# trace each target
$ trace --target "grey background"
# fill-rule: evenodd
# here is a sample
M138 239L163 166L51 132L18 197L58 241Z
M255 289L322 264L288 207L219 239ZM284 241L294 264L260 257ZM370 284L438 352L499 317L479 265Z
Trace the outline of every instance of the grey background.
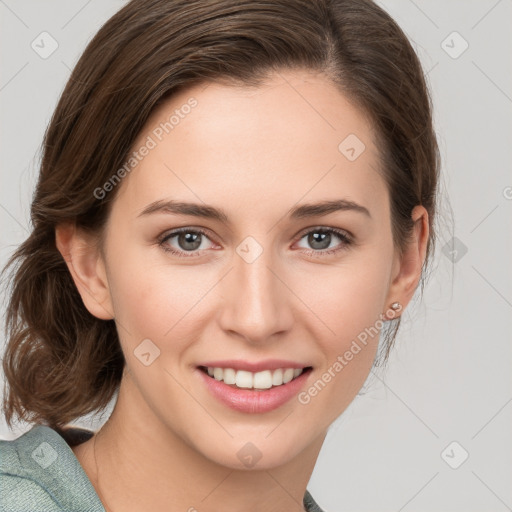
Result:
M512 299L511 242L512 176L510 172L512 108L511 38L512 0L449 1L388 0L377 2L389 12L409 36L422 61L432 89L435 121L442 155L442 197L439 244L434 263L434 271L422 301L415 300L405 313L403 326L386 372L370 376L364 392L331 427L308 487L315 499L328 512L346 511L512 511L512 443L510 433L512 415L510 370L512 361L511 326ZM126 2L119 0L30 0L0 0L1 51L0 102L1 116L0 265L28 235L30 202L37 174L41 140L59 96L78 57L102 24ZM55 52L43 60L30 45L45 30L59 43ZM11 439L28 429L26 425L12 432L0 421L0 438ZM78 423L97 428L107 417L86 417ZM452 32L456 31L470 45L462 54L463 40ZM470 456L461 464L465 451Z

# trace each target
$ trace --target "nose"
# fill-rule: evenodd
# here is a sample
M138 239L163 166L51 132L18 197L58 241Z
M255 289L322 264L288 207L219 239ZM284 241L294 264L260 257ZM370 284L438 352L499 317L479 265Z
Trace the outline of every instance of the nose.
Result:
M219 316L219 322L222 329L230 335L239 337L249 343L260 344L268 340L274 343L276 334L282 334L290 329L294 323L292 308L293 294L287 286L285 273L274 257L271 250L264 250L254 261L235 252L233 259L233 268L222 282L222 295L224 299Z

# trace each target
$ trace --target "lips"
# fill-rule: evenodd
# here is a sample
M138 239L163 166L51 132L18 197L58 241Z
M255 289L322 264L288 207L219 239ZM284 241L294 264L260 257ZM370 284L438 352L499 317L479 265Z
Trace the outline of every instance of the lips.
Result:
M252 389L267 389L285 384L296 378L304 371L313 368L300 362L281 359L269 359L261 361L253 362L242 360L230 360L208 361L204 362L197 367L211 377L228 385L239 388Z
M305 371L312 367L308 367L304 369L298 368L279 368L275 370L265 370L258 372L251 372L244 370L236 370L232 368L208 367L198 367L204 372L216 380L221 381L228 385L241 389L257 389L261 390L286 384L298 377Z
M250 363L246 361L232 361L208 361L197 367L195 373L211 395L221 403L239 412L248 413L262 413L269 412L282 406L299 393L310 379L313 368L296 362L279 360L264 361L257 363ZM279 373L284 369L289 372L285 383L283 371L283 382L279 385ZM228 384L224 382L226 371L228 382L232 382L234 373L235 377L235 384ZM272 381L278 384L269 386L269 374L272 374ZM236 384L240 373L241 377L239 383L244 386L239 388ZM217 378L209 374L217 372ZM257 378L257 374L266 374ZM278 376L274 377L277 371Z

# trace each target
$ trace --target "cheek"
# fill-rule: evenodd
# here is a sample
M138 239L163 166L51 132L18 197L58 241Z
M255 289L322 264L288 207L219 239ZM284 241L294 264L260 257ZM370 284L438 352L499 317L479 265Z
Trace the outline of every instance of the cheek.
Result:
M319 396L317 404L320 410L324 406L329 409L329 401L337 406L331 407L333 419L349 404L364 382L373 363L384 323L382 319L383 305L388 289L390 261L377 255L383 252L376 251L376 253L358 254L336 269L330 268L322 274L318 273L301 281L302 285L296 291L303 299L311 311L306 313L309 319L311 312L315 315L310 323L314 328L312 335L323 354L323 360L319 384L312 391L312 396ZM326 387L326 392L318 393Z
M358 269L357 265L346 271L341 271L324 282L324 293L310 292L307 296L307 285L303 290L305 300L321 321L313 320L317 326L312 334L323 355L322 363L310 385L298 396L298 401L312 417L320 418L326 427L334 421L350 404L366 380L374 361L380 337L380 332L384 324L382 320L382 299L387 289L385 268L375 266ZM314 423L303 426L314 430ZM323 283L315 280L317 286Z
M311 314L315 315L323 326L321 339L332 340L333 348L339 348L339 344L355 337L364 329L373 325L383 312L383 303L388 291L389 272L388 263L383 259L363 258L356 255L351 261L347 260L337 267L331 267L309 274L297 281L294 291L307 305Z
M198 287L178 273L160 272L153 268L142 267L132 269L125 274L119 273L115 278L115 299L116 319L141 335L146 336L152 334L161 337L172 328L186 312L185 305L191 304L197 293Z
M204 308L208 301L208 292L219 279L211 269L207 271L207 266L197 267L172 265L162 261L161 256L158 263L148 259L148 248L141 250L126 251L122 254L113 254L113 260L123 261L110 271L111 287L117 324L124 351L128 357L144 339L150 339L160 350L159 364L169 364L172 358L174 365L191 341L199 339L201 330L207 317L207 313Z

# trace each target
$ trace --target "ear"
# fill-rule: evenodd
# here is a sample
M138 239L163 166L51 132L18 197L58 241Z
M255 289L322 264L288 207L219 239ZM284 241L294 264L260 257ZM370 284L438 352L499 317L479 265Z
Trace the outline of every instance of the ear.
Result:
M85 306L92 315L103 320L113 319L114 315L104 261L97 245L97 239L83 230L77 228L74 223L62 223L55 228L56 246L66 262L71 275Z
M413 209L411 215L414 225L410 241L409 241L401 258L397 257L394 265L392 278L385 306L389 311L389 305L394 302L398 302L402 305L400 311L403 311L412 298L421 278L422 268L425 260L427 244L429 236L429 231L428 212L423 206L419 205Z

